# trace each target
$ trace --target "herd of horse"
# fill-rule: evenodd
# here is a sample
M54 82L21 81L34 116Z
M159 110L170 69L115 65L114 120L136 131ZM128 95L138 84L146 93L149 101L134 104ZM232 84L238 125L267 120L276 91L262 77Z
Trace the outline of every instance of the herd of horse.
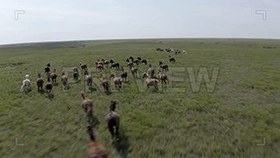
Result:
M147 71L143 73L141 77L145 80L147 87L154 87L156 90L158 87L158 83L167 84L169 83L168 77L165 72L169 71L169 66L161 61L159 61L159 68L157 73L151 63L148 62L148 60L140 57L135 57L129 56L125 61L128 68L130 72L134 78L139 77L138 72L138 68L141 64L147 66ZM93 102L86 96L85 92L81 92L82 104L82 109L84 110L88 123L87 130L90 140L88 147L88 158L104 158L109 157L105 147L101 144L97 142L96 137L94 133L94 127L91 123L94 121L93 110ZM107 78L106 79L102 73L106 68L121 72L120 76L113 74L109 75L116 89L120 89L128 80L128 72L124 70L123 66L113 60L98 59L95 63L96 70L100 72L100 84L103 88L106 94L110 95L110 90L109 86L111 82ZM57 80L58 76L56 70L52 68L49 62L44 69L47 79L46 84L44 80L41 73L38 74L36 81L37 88L38 92L45 90L48 94L52 93L53 86L58 84ZM113 141L119 141L119 135L120 115L116 112L116 108L117 102L112 100L109 107L109 112L106 116L107 126L110 134ZM93 86L93 79L89 72L87 64L80 63L79 67L73 67L72 71L74 80L77 81L82 77L79 76L83 75L87 86L90 88ZM31 83L29 74L26 74L22 83L21 90L27 93L31 90ZM60 78L61 84L64 90L66 90L69 88L68 84L68 78L67 74L63 71ZM173 65L177 60L169 54L169 62ZM160 49L156 49L159 51L165 51ZM167 52L173 52L168 49Z
M157 73L151 63L148 63L148 60L140 57L134 57L130 56L125 60L126 64L121 66L120 63L113 60L98 59L95 63L95 68L100 74L99 80L101 86L106 94L110 94L110 89L109 87L112 82L116 89L121 89L123 85L128 82L128 73L132 74L133 78L141 77L145 82L148 88L152 86L158 89L158 84L160 83L165 84L169 83L168 77L166 73L169 69L169 65L159 61L159 68ZM48 63L45 68L44 72L47 80L45 84L44 78L43 78L41 73L38 73L36 81L37 89L39 91L44 91L44 87L47 93L51 93L54 85L58 84L57 80L58 76L57 72L55 68L52 69L50 63ZM93 83L93 77L89 72L87 64L81 64L78 66L74 66L72 70L73 78L77 83L83 74L85 81L86 85L89 89L92 89ZM24 79L22 83L21 90L27 93L31 90L31 83L30 79L29 74L26 74ZM69 87L69 81L68 74L64 71L62 71L60 80L61 82L61 87L66 91ZM106 69L112 69L116 71L120 71L121 73L119 76L113 73L107 79L102 72ZM140 77L138 71L140 65L144 65L148 66L146 71ZM169 62L173 65L177 60L169 54ZM124 66L127 66L128 71L124 71Z

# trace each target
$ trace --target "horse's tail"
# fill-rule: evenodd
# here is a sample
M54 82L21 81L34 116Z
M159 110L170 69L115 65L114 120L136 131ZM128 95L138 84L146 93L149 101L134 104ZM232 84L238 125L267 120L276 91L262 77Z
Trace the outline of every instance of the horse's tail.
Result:
M25 85L23 83L20 89L21 93L22 92L24 91L24 87Z

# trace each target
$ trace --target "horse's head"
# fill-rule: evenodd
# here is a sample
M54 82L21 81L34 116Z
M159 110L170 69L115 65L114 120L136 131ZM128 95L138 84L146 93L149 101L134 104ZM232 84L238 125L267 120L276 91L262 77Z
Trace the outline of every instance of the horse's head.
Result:
M29 79L29 74L26 74L25 77L25 79Z

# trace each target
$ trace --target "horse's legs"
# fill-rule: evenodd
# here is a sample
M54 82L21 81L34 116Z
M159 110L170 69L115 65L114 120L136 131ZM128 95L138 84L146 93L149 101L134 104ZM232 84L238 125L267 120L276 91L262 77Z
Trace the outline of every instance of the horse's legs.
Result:
M118 124L115 128L115 134L118 139L119 137L119 126Z
M114 138L114 126L109 123L108 124L108 128L111 135L112 139Z
M88 112L87 116L87 120L90 125L92 125L93 121L93 114L90 112Z
M109 86L106 85L105 88L106 94L110 94L109 90Z

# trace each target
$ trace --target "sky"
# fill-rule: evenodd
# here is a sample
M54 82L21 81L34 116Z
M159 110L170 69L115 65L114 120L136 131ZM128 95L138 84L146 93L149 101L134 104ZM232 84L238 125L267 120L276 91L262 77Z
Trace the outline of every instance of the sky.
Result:
M55 41L87 40L110 39L126 39L149 38L257 38L280 39L280 0L0 0L0 44Z

